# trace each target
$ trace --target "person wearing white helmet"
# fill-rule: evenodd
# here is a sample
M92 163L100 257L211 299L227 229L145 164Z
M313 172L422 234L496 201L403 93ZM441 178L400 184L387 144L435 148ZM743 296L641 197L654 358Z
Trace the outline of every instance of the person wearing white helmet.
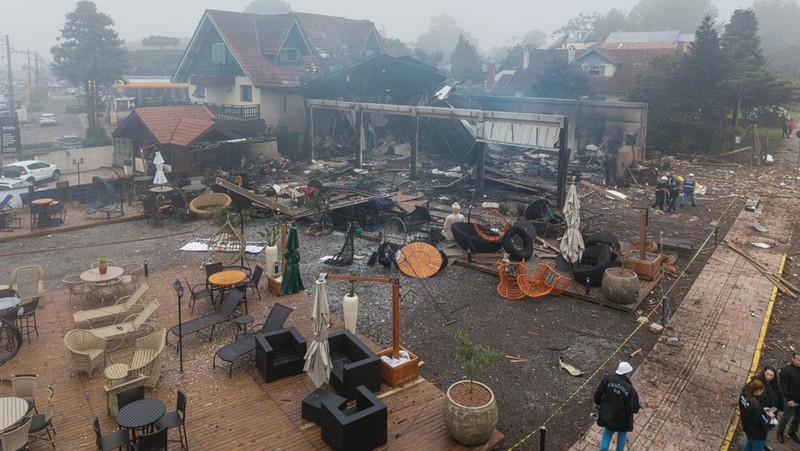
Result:
M668 172L667 192L668 196L667 203L667 210L671 213L676 213L677 200L680 196L680 192L681 186L683 180L680 176L676 177L669 173Z
M604 428L600 445L600 451L608 451L614 434L617 433L616 451L624 451L628 431L633 431L634 415L640 408L638 395L628 376L633 370L632 366L627 362L620 362L614 375L604 377L598 386L594 394L594 402L598 410L597 424Z
M682 208L686 205L687 197L690 201L692 206L695 207L697 206L695 195L695 192L697 185L694 174L690 173L684 181L683 188L683 195L681 199L680 207Z
M655 201L651 208L656 209L656 208L661 211L665 211L665 204L667 193L667 184L668 180L667 176L662 176L657 184L655 188Z

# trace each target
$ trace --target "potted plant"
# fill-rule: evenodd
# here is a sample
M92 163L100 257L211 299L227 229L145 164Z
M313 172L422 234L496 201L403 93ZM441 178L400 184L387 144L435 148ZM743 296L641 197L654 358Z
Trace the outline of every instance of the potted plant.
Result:
M132 172L133 168L133 160L129 158L127 158L122 162L124 173L129 176Z
M258 233L266 240L266 246L264 250L266 269L270 274L276 274L280 271L277 266L278 256L277 242L280 236L280 223L277 221L270 225L265 226L264 230Z
M344 327L354 334L356 333L357 318L358 310L358 297L355 293L356 282L351 280L349 283L349 288L348 293L344 296L342 305L343 307Z
M104 257L99 257L98 260L98 269L101 275L102 274L106 274L107 270L107 259Z
M306 195L304 205L312 211L314 223L305 230L309 235L316 236L326 235L332 232L332 227L328 227L328 222L330 215L330 196L317 190L312 190Z
M487 386L474 380L487 370L501 354L491 348L473 343L465 333L459 330L455 334L455 339L457 343L457 356L466 375L466 380L457 381L450 386L443 403L443 413L444 421L448 431L455 440L467 446L475 446L486 442L494 431L498 418L498 409L495 397L491 389Z

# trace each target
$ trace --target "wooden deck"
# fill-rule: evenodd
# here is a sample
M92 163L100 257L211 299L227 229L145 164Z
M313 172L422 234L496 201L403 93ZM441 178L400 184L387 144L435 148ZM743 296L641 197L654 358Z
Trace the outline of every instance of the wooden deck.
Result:
M233 377L229 379L226 368L212 370L212 358L217 348L231 341L236 327L228 323L216 330L212 343L197 334L184 341L184 374L178 374L179 360L174 348L168 347L162 356L162 376L156 388L147 392L147 397L161 399L170 411L174 409L177 389L188 395L187 426L190 447L201 450L222 449L327 449L318 426L300 418L301 400L316 388L305 374L265 384L250 359L234 366ZM103 385L106 381L99 367L92 378L72 373L70 356L63 343L64 333L73 328L72 311L93 307L80 298L70 307L66 290L45 293L37 313L39 337L32 337L32 346L25 343L17 356L0 369L0 377L7 378L16 373L37 373L41 377L36 391L37 399L43 405L48 384L54 387L54 418L56 449L95 448L91 422L95 416L100 417L101 429L106 432L116 429L116 424L107 411ZM422 377L398 387L382 386L378 395L388 406L388 449L429 449L446 450L467 449L451 439L443 423L441 409L444 393ZM177 300L171 285L175 278L187 275L192 283L200 283L202 276L198 268L183 268L152 274L145 279L151 288L144 298L157 298L161 305L154 315L159 327L169 327L177 323ZM268 294L266 280L261 287L262 301L255 295L249 295L250 312L260 324L276 300L295 309L287 322L307 337L311 336L310 299L302 293L278 298ZM111 352L108 363L129 362L134 341L129 338L118 351ZM495 431L489 442L478 449L493 449L504 436ZM201 300L194 311L197 316L206 313L210 307ZM189 319L188 296L183 297L183 320ZM10 395L10 387L1 386L0 396ZM38 443L32 449L50 449L47 443ZM333 328L342 328L342 322L334 317ZM376 351L376 345L360 337Z

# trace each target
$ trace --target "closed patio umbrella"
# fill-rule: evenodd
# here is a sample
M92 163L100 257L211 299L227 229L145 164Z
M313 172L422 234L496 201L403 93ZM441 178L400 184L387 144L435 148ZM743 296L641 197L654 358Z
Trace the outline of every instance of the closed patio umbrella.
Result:
M580 260L585 249L583 238L580 232L580 201L578 196L576 187L573 183L569 188L565 202L564 208L562 209L567 227L566 231L560 242L560 249L563 257L569 262L574 263Z
M156 166L156 172L155 176L153 180L153 184L160 185L162 186L168 182L163 170L165 161L160 152L156 152L153 162Z
M328 338L328 331L330 324L330 315L326 289L326 283L325 274L320 274L320 276L316 281L315 295L313 301L312 310L313 340L309 347L305 356L305 361L304 370L310 377L317 388L329 381L332 364L330 358Z
M301 278L299 266L300 259L299 248L299 241L296 226L294 223L289 230L286 245L286 251L283 256L286 260L286 264L281 283L281 294L284 295L297 293L303 290L304 288Z

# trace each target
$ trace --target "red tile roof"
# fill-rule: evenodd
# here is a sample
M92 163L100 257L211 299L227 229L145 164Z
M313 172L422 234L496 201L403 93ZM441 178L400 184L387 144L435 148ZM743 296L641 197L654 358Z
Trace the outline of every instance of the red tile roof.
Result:
M246 74L256 86L266 86L275 85L286 86L298 85L302 79L314 78L323 71L349 65L361 58L364 47L370 35L374 33L384 54L387 49L373 23L367 20L359 20L305 13L294 13L278 15L264 15L212 10L207 10L206 15L227 45ZM274 54L278 51L296 20L309 45L312 55L302 57L300 66L278 66L273 63Z
M150 133L159 145L173 145L187 147L195 142L212 129L224 130L213 120L217 117L205 106L197 104L180 106L158 107L149 107L137 108L119 124L117 130L121 130L129 123L138 119Z

